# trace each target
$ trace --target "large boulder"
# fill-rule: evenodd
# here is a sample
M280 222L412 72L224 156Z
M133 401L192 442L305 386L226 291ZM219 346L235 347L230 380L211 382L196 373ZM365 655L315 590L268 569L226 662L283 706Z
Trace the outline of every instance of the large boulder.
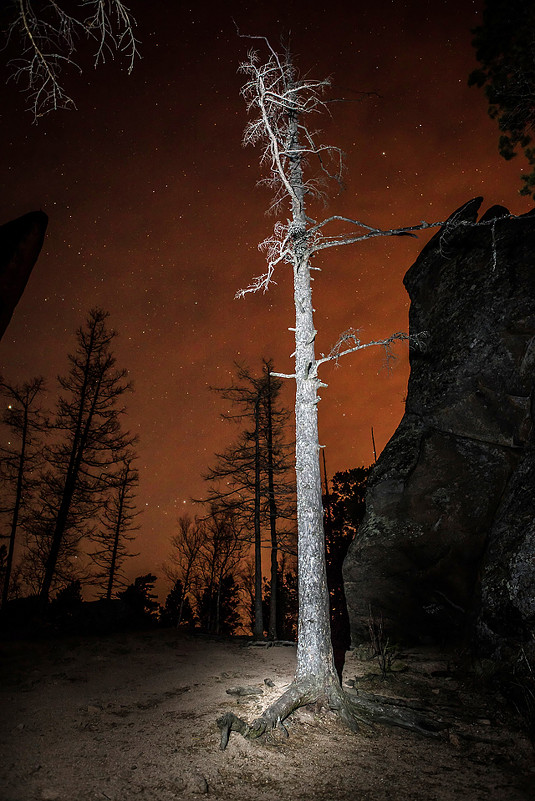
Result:
M530 673L533 680L535 662L535 514L534 510L535 470L535 437L532 437L521 461L512 476L500 504L487 541L487 546L481 566L481 579L475 631L477 650L482 657L489 657L503 665L514 666L517 673Z
M535 214L512 219L503 207L492 207L476 224L481 197L459 208L428 244L406 274L404 282L411 299L409 327L415 338L409 349L411 369L404 417L369 477L365 518L344 563L345 588L354 645L367 637L370 612L383 617L385 627L396 639L437 639L477 631L482 648L494 653L506 640L529 644L534 621L535 567L535 446L533 442L533 393L535 382Z
M23 292L42 247L48 222L48 217L43 211L29 213L12 221L0 226L0 339L1 339L11 319L14 310Z

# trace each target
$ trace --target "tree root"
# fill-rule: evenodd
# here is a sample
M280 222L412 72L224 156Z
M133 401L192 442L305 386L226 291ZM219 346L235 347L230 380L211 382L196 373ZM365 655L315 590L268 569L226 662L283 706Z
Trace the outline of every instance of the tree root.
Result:
M267 708L261 716L253 721L250 725L245 721L232 713L227 713L217 720L217 724L221 731L220 747L222 751L226 748L231 731L235 731L241 734L247 739L256 739L272 729L279 727L288 735L282 722L297 708L313 701L315 697L310 697L310 691L294 682L289 687L271 706Z
M285 647L296 647L296 641L284 640L253 640L246 643L244 647L262 647L267 648L284 646Z
M231 731L236 731L249 740L257 739L274 728L279 728L286 737L288 733L282 722L297 708L316 702L338 713L344 724L354 731L359 730L359 723L371 726L375 723L403 728L427 737L437 737L447 725L441 721L435 720L420 712L409 708L401 701L398 706L393 699L374 696L373 700L355 695L348 695L339 686L334 684L320 690L316 687L294 681L285 692L256 719L250 724L232 713L226 713L216 721L221 732L220 747L222 751L226 749Z
M447 727L446 723L434 719L424 714L409 708L405 704L398 705L393 699L376 696L374 701L356 696L350 696L346 694L345 699L350 715L360 722L370 725L376 723L406 729L427 737L437 737L441 731Z

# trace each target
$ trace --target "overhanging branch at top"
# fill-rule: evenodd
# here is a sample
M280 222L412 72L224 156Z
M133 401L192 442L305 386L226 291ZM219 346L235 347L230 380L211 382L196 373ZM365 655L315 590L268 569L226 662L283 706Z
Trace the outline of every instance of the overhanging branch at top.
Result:
M246 127L242 144L263 145L261 163L268 172L260 182L273 190L274 194L271 210L279 207L284 200L302 210L301 218L309 223L297 227L289 220L276 223L272 234L258 246L266 255L267 269L247 286L236 293L236 297L259 291L265 292L274 281L274 270L282 263L292 265L296 270L298 260L308 259L322 250L349 245L379 237L416 236L416 232L434 228L444 228L442 235L445 246L450 235L460 226L492 225L492 264L496 263L495 221L470 222L453 216L445 221L421 221L416 224L384 229L359 220L339 215L332 215L318 223L304 213L304 198L321 198L324 194L321 179L326 177L342 185L343 154L340 148L317 142L317 133L308 127L307 122L311 115L327 110L327 101L321 96L331 84L330 78L318 81L300 77L287 50L283 55L276 54L266 37L244 37L258 39L266 43L270 56L261 64L256 50L249 51L248 58L239 68L249 78L242 90L249 113L254 115ZM292 169L296 163L310 165L315 158L319 171L304 178L302 170L299 187L293 184ZM331 235L324 233L327 225L343 222L350 230Z
M136 22L129 9L121 0L83 0L77 12L69 13L63 8L73 6L58 0L47 3L38 3L33 0L13 0L11 13L13 19L4 32L6 44L17 42L20 55L8 63L12 70L11 77L23 84L23 91L27 93L30 107L35 120L53 110L77 108L74 100L68 93L61 72L67 67L71 67L81 74L82 70L77 60L78 41L82 34L94 43L94 67L117 54L126 59L128 74L132 71L136 59L139 55L135 30Z

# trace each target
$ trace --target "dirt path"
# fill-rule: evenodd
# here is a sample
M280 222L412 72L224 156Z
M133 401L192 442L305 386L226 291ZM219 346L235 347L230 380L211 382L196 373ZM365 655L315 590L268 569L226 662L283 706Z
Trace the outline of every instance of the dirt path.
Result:
M2 670L0 696L0 801L168 801L202 795L223 801L393 801L529 801L535 798L535 770L531 745L515 729L508 714L462 687L434 652L410 652L407 657L408 670L385 682L369 677L357 685L373 692L423 699L437 711L457 709L465 721L435 741L397 730L382 728L353 734L345 730L333 715L301 709L289 720L290 737L282 741L277 734L271 742L251 743L234 734L225 753L219 750L219 732L214 721L223 711L232 710L251 719L292 680L295 658L295 647L244 647L236 642L220 642L182 636L171 630L39 643L1 643ZM345 683L369 673L372 664L348 654L344 674ZM260 695L230 696L225 690L238 686L258 689Z

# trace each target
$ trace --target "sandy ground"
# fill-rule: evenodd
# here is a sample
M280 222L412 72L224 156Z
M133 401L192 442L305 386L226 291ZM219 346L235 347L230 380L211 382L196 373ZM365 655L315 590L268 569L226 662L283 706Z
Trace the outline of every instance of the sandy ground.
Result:
M421 649L404 654L408 669L386 680L368 675L375 662L358 660L351 652L346 657L343 680L376 693L422 699L438 713L457 716L457 723L434 741L398 729L378 728L349 733L333 714L302 708L288 720L289 738L250 743L234 733L225 752L220 751L216 717L229 709L250 720L292 680L296 647L281 646L267 648L185 636L170 629L90 638L31 643L0 643L1 664L0 715L1 740L0 801L168 801L205 795L223 801L312 801L527 801L535 798L535 765L531 743L517 731L513 718L496 703L485 700L449 673L445 658ZM255 688L262 695L234 696L225 692L234 687Z

